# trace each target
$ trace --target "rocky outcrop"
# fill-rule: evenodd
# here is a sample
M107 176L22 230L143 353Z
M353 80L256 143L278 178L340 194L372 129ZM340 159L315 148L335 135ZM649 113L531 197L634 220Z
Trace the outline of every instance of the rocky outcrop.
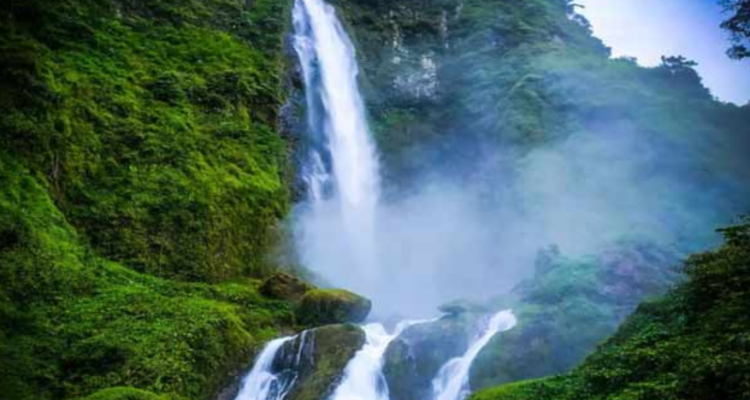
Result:
M292 301L297 301L306 293L315 287L295 276L285 273L277 273L266 279L259 289L260 293L271 298Z
M371 301L366 298L348 291L339 289L315 289L307 292L302 297L296 311L298 322L305 325L313 325L317 326L321 325L343 323L358 323L363 321L367 316L371 309Z
M356 353L365 343L365 332L357 326L350 324L331 325L304 331L293 340L285 343L274 361L273 368L278 375L290 375L294 380L294 385L284 399L291 400L314 400L325 399L329 397L342 380L345 368Z
M446 316L434 322L414 325L406 329L394 340L389 345L384 356L384 366L383 371L389 388L390 398L394 400L419 400L428 399L432 390L432 380L444 364L451 359L462 355L468 348L469 342L475 333L478 320L481 315L462 312Z

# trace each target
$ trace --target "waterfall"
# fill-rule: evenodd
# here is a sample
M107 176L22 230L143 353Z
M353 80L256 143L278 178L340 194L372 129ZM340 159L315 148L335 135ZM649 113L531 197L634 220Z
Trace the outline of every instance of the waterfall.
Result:
M370 324L363 326L366 336L366 344L355 356L347 366L343 380L334 393L330 400L389 400L388 388L382 371L383 363L383 356L390 342L396 338L407 328L412 325L434 321L433 319L432 320L404 321L398 324L394 332L390 335L381 324Z
M288 392L295 381L292 379L286 379L276 374L272 369L274 361L278 352L286 342L294 339L294 337L285 337L271 341L267 344L258 356L250 373L243 379L241 388L235 400L282 400Z
M470 392L469 383L469 370L474 360L482 349L491 339L497 332L509 330L516 324L516 319L514 315L511 311L501 311L492 317L487 327L482 334L477 337L463 356L455 358L449 361L441 368L433 382L434 400L462 400L466 398Z
M375 279L374 222L379 196L379 165L374 144L369 132L364 105L357 82L359 72L354 47L338 19L334 8L320 0L296 0L293 12L294 48L299 58L305 85L308 133L306 139L308 150L300 170L303 179L306 183L309 200L304 214L297 219L297 238L303 263L340 286L367 294L368 290L358 285L364 278ZM342 255L341 248L347 248L346 254Z
M322 133L325 148L311 150L313 168L304 172L311 174L304 177L319 187L327 179L332 179L334 186L334 196L338 201L344 218L354 224L360 223L363 218L371 218L378 200L379 185L378 166L374 145L370 137L363 103L357 83L358 70L354 47L336 16L334 8L320 0L296 0L293 17L295 33L294 46L300 60L306 87L308 123L310 129ZM319 151L325 151L331 160L330 171L325 175ZM314 201L323 201L322 192L311 193Z

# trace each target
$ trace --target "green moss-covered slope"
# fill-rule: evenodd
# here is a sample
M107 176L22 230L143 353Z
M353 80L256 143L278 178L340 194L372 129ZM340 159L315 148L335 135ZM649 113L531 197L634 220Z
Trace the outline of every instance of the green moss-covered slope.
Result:
M7 2L0 9L0 50L1 91L0 146L38 177L48 182L50 196L72 224L100 254L144 272L190 280L219 280L262 271L265 252L275 240L273 224L288 208L287 147L275 128L277 111L282 100L280 80L283 64L281 54L282 34L286 26L288 2L223 0L105 1L67 0L48 2L31 0Z
M266 258L276 239L275 224L288 208L288 147L276 129L276 114L283 97L280 77L284 69L281 47L289 2L216 0L212 1L173 0L117 1L60 0L50 1L23 0L0 4L0 313L0 397L7 399L71 399L95 394L90 398L152 398L209 399L244 367L264 342L295 324L291 304L259 295L257 279L272 267Z
M0 195L0 233L3 239L0 249L0 279L3 289L0 296L0 366L4 372L0 378L0 388L8 399L49 399L77 397L108 386L131 386L198 399L210 397L238 368L243 367L262 343L275 335L280 328L294 324L291 306L283 302L268 300L259 295L254 281L218 284L179 283L138 273L101 257L92 252L50 199L47 188L26 169L0 152L0 181L5 189Z
M693 256L687 260L685 271L689 279L662 299L642 304L617 332L569 375L512 384L480 392L473 396L473 400L616 399L706 399L710 398L743 399L750 398L750 319L746 311L750 299L750 226L746 224L725 229L726 244L718 250Z

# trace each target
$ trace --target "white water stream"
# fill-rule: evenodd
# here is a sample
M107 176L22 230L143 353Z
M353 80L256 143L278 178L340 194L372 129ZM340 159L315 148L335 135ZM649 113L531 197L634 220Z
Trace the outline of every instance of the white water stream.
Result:
M376 258L374 234L375 213L379 200L379 167L374 144L368 131L364 106L357 83L358 68L353 45L336 16L335 10L322 0L296 0L293 15L295 49L299 57L306 88L307 115L311 146L300 171L307 184L310 209L297 223L301 226L305 262L311 267L325 276L328 263L346 256L352 267L347 270L335 270L335 277L348 288L358 290L354 283L363 281L362 277L375 272ZM366 335L366 343L348 364L341 382L328 400L389 400L389 392L383 373L383 356L389 344L409 326L430 321L404 321L391 334L380 324L369 324L362 327ZM495 333L511 328L515 323L514 315L507 310L493 316L484 332L476 338L464 356L449 361L434 380L435 400L462 400L468 393L468 371L474 359ZM281 378L273 372L273 362L284 343L294 338L284 338L270 342L259 356L254 367L245 379L237 400L283 400L295 383L295 379ZM298 351L297 366L302 352L303 343Z
M235 400L282 400L288 392L294 382L284 382L276 374L272 372L272 366L277 353L287 341L294 340L294 337L285 337L269 342L258 356L252 369L243 380L240 390Z
M469 379L469 373L471 365L480 352L496 333L508 330L514 327L516 323L516 319L514 315L511 311L507 310L495 314L491 319L487 327L482 334L477 337L463 356L455 358L447 362L440 370L433 382L434 400L463 400L470 394Z

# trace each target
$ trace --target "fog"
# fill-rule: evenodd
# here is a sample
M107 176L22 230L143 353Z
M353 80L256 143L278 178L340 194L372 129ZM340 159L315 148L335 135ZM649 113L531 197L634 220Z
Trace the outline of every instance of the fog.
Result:
M629 56L637 58L641 65L654 66L660 64L661 56L682 55L699 63L697 69L714 95L722 100L742 104L750 102L750 60L738 61L727 58L725 52L729 45L728 34L719 27L726 17L716 0L576 0L583 8L578 11L590 20L594 34L612 48L614 56Z
M504 293L533 273L538 252L554 244L564 256L579 260L628 243L646 243L682 254L702 250L718 242L714 229L731 222L736 215L747 210L748 189L741 184L750 178L747 170L729 171L729 152L720 152L727 144L713 145L727 138L717 135L706 139L701 132L684 132L693 138L654 134L654 130L623 120L606 121L606 115L589 115L585 130L573 132L564 140L550 140L531 149L505 147L498 143L476 143L471 140L451 141L451 152L437 160L425 148L446 146L438 134L438 143L423 143L409 158L414 165L429 165L429 170L408 182L405 189L388 188L389 196L380 197L380 188L357 189L356 196L336 193L340 186L317 192L333 194L314 197L298 205L293 215L294 236L300 263L322 277L321 283L354 291L374 300L374 318L394 316L423 317L434 315L437 306L455 299L485 300ZM371 180L380 182L378 158L370 153L364 121L360 130L336 129L336 124L321 124L333 144L342 136L351 140L360 157L376 157L365 163L350 162L347 168L330 168L345 156L337 146L327 146L324 167L332 179L307 179L330 182L359 178L362 164L376 176ZM356 95L338 99L344 81L350 91L357 91L355 80L308 80L307 85L324 101L308 102L308 107L331 122L342 115L329 115L335 101L339 109L352 110L345 118L364 118ZM653 13L665 20L668 9L655 6ZM326 69L311 71L306 76L325 75ZM471 126L473 121L459 121L454 126ZM307 68L318 68L326 63L308 63ZM726 42L714 44L722 52ZM319 49L316 58L329 56ZM450 154L472 154L461 158ZM352 48L346 55L354 57Z
M416 189L392 202L382 202L377 210L373 244L363 264L357 235L352 236L336 214L336 204L328 203L328 210L313 212L303 206L298 210L300 242L304 261L335 286L348 288L372 298L376 305L376 315L432 316L437 306L454 299L486 300L505 292L533 273L537 252L551 245L557 245L564 256L576 259L596 254L626 242L648 243L683 254L708 247L717 242L716 227L730 222L741 210L724 191L729 189L703 182L697 177L703 167L686 149L675 148L672 143L652 139L638 133L609 130L576 135L563 142L538 148L522 156L507 154L501 149L489 148L475 174L460 180L446 178L437 166L431 175L415 185Z

